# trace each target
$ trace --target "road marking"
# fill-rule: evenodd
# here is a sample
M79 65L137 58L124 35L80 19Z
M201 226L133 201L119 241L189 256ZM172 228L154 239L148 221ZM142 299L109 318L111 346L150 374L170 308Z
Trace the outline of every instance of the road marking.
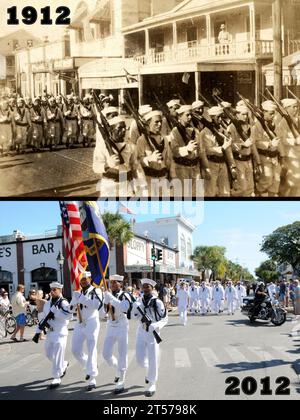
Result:
M221 363L215 354L212 349L208 348L198 348L198 351L199 349L201 355L205 362L208 367L217 367L215 366L221 364Z
M274 358L272 355L263 349L259 347L254 347L250 346L252 347L247 347L250 351L256 355L256 356L264 362L267 363L273 360Z
M175 367L178 368L189 368L191 367L191 363L189 357L188 352L186 348L176 348L174 349Z
M31 354L12 364L3 369L1 369L1 374L11 372L11 371L19 369L25 366L34 362L41 357L41 354Z
M285 359L283 360L294 361L295 361L295 356L294 356L286 351L287 349L284 347L276 346L271 347Z
M241 363L241 362L245 363L249 363L249 360L245 357L243 353L241 353L236 347L230 346L228 346L224 348L225 350L233 361L235 363Z

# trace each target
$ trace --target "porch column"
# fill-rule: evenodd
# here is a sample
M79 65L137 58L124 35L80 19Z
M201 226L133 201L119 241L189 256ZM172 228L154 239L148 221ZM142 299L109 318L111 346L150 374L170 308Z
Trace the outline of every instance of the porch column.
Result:
M206 24L207 38L207 42L209 46L211 43L211 17L209 13L207 16L206 14Z
M147 29L145 29L145 51L146 59L147 59L149 54L150 48L149 34L149 30Z
M262 65L258 60L255 65L255 102L256 106L259 106L260 104L260 92L264 91L263 90L262 85Z
M176 55L178 39L177 34L177 23L175 22L173 22L173 58L176 59Z
M139 104L139 108L142 104L143 106L143 77L139 72L138 79L138 90Z
M252 53L255 52L256 31L255 24L255 7L253 3L249 5L249 10L250 28L250 42L251 48L250 50Z
M283 64L282 59L283 61L282 55L283 51L282 46L282 32L281 28L282 14L282 7L281 0L274 0L272 7L273 27L273 35L274 43L273 47L274 77L274 95L278 101L282 99L282 80L283 70L282 68Z
M196 71L195 74L195 99L196 101L199 100L201 91L201 73L200 71Z

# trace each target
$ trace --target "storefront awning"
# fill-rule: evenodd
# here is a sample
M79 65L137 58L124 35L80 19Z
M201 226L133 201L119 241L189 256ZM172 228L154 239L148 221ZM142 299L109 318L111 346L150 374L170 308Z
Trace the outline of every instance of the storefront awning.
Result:
M109 0L99 0L95 8L91 13L88 19L92 22L104 20L106 20L106 21L111 19L111 1Z
M71 20L70 28L78 29L83 27L83 19L87 17L88 11L87 7L84 5L83 5L77 9L72 19Z
M295 85L300 86L300 51L283 58L283 86L291 86ZM274 86L274 64L272 63L263 67L263 72L266 78L266 86Z
M139 71L138 64L133 61L120 58L104 58L100 59L94 60L82 66L78 69L78 73L82 89L115 89L138 88L138 75Z

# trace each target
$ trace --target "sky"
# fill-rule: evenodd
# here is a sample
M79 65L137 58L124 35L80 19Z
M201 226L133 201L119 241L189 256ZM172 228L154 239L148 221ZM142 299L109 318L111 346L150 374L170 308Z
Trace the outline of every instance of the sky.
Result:
M78 2L76 1L71 2L70 0L51 0L51 2L47 1L39 0L17 0L0 0L0 17L1 37L7 35L7 34L20 29L24 29L32 33L38 37L49 36L49 39L52 40L58 39L63 32L65 27L60 27L56 25L48 26L43 26L38 23L40 20L40 15L38 21L32 25L24 25L22 22L22 18L20 12L22 8L29 5L35 7L39 11L43 7L50 5L54 15L51 19L55 19L56 14L55 13L57 6L69 6L72 13L75 6L76 7ZM20 22L20 24L16 26L11 26L7 25L7 9L13 6L17 6L19 11L18 13Z
M267 256L260 252L260 245L264 236L269 234L279 227L300 220L300 202L284 201L259 202L255 201L217 201L219 202L192 203L188 202L168 203L149 203L145 202L139 203L122 203L135 212L134 216L125 215L126 219L132 217L138 222L153 220L160 217L168 217L180 214L193 223L196 228L193 235L194 247L198 245L216 245L225 246L227 250L226 257L248 268L252 273ZM7 201L0 201L0 235L7 235L18 229L28 236L42 234L46 231L55 230L60 223L60 215L58 202L28 201L19 202ZM117 203L113 202L108 204L100 203L101 211L116 211L118 207Z

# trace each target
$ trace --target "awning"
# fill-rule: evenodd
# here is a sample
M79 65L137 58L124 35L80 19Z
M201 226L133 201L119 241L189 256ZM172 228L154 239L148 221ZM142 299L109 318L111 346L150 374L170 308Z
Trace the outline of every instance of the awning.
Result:
M283 86L290 86L295 85L300 86L300 51L283 58ZM264 66L262 70L265 75L266 79L266 86L274 86L274 64L270 63L269 65Z
M79 67L78 72L79 77L82 89L119 89L138 88L138 82L139 64L130 59L114 58L104 58L91 61ZM129 73L130 77L127 77Z
M111 19L111 0L98 0L97 4L95 8L91 13L89 17L90 22L100 21L102 20L106 20L106 21Z
M83 19L87 17L88 11L86 5L83 5L77 9L73 17L71 20L70 28L74 28L74 29L83 27Z

